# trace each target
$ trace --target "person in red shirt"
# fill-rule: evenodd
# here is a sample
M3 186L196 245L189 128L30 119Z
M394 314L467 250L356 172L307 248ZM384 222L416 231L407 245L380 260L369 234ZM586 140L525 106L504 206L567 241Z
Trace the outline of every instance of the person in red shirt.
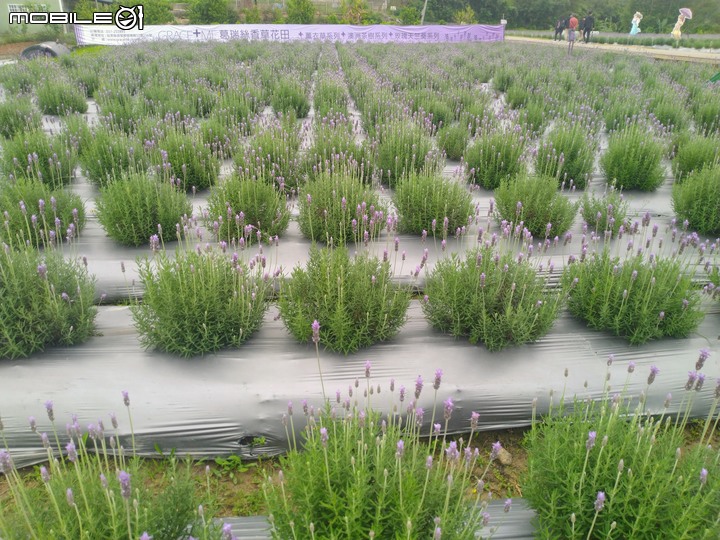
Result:
M568 49L568 55L571 55L573 49L579 22L575 14L573 13L570 18L568 22L568 40L569 44Z

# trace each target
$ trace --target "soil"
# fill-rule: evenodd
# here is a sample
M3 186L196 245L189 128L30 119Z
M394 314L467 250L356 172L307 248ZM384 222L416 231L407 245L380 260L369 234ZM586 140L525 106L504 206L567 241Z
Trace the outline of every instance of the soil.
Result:
M39 42L35 41L28 41L24 42L10 43L4 44L0 44L0 59L17 59L20 55L24 49Z

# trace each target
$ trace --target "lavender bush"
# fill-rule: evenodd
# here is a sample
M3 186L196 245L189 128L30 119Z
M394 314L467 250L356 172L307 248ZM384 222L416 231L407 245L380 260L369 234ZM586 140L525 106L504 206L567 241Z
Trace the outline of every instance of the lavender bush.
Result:
M401 232L421 235L425 231L434 231L433 224L442 223L446 235L448 230L455 231L459 228L467 227L472 220L474 213L471 195L464 185L455 180L446 180L440 174L422 173L405 176L398 183L392 199L399 214L399 228Z
M202 143L197 132L187 133L182 127L178 128L168 127L157 143L158 151L151 153L150 162L166 178L174 177L178 185L187 191L208 188L216 183L219 175L220 165L218 159L213 155L211 147Z
M94 296L94 279L88 275L86 268L76 261L64 259L61 253L50 249L42 253L34 249L12 250L6 244L0 255L0 296L4 299L0 304L0 328L4 329L0 336L0 358L17 358L26 357L49 346L66 346L84 342L95 333L94 319L97 311L93 304Z
M678 218L689 221L691 227L703 234L720 234L720 163L692 172L683 182L674 184L672 192L672 202L673 208Z
M677 143L677 147L672 165L675 178L678 182L683 181L689 174L702 168L720 162L720 136L716 136L691 135L687 134L680 137Z
M655 191L664 181L664 172L661 162L664 151L662 143L657 140L650 129L643 122L632 122L620 130L611 134L607 151L602 156L600 162L601 168L606 178L609 183L615 182L620 189L627 190Z
M639 344L666 336L686 337L696 328L703 318L704 314L700 307L700 296L693 286L690 275L683 272L685 266L682 259L656 256L653 250L660 240L649 240L650 249L633 254L633 240L629 240L627 256L623 259L611 255L608 248L569 265L563 276L563 284L569 292L568 306L571 313L586 322L590 328L609 331L628 340L631 344ZM683 235L679 242L683 250L694 240L692 236Z
M218 240L224 241L231 245L251 244L260 240L269 243L279 235L283 234L288 226L290 218L287 195L272 185L262 181L233 175L212 191L208 201L208 228L215 232Z
M152 259L139 260L139 274L144 291L142 302L132 306L133 319L143 345L185 357L214 352L226 347L237 347L249 339L259 327L267 309L272 286L265 269L266 257L259 254L246 264L235 253L231 256L225 253L225 245L208 251L180 251L172 260L163 249ZM154 250L158 248L157 242L153 241Z
M594 194L585 193L580 203L581 216L590 229L594 230L596 234L600 234L609 231L612 237L616 236L621 226L626 229L630 226L626 218L629 204L625 199L621 191L617 190L614 185L608 187L602 195L598 197Z
M378 194L370 188L366 186L358 175L348 174L322 174L305 185L300 193L298 202L299 208L298 222L303 235L311 240L341 245L351 242L366 242L377 237L379 233L385 225L385 208L380 202Z
M598 144L592 120L588 117L581 116L570 120L567 124L560 124L551 131L538 149L535 161L535 170L538 175L556 177L559 183L569 187L571 185L581 189L585 188L593 171L595 154Z
M115 414L110 415L111 429L106 431L103 420L88 424L84 433L75 414L67 427L67 438L58 434L53 401L47 401L45 405L49 422L30 416L29 427L46 450L48 461L33 472L23 474L15 468L9 448L0 449L0 473L4 474L8 493L0 508L0 534L4 538L51 538L61 540L74 540L80 538L176 540L193 536L209 540L231 538L223 533L222 525L212 521L213 503L209 489L201 496L202 487L193 475L190 463L180 464L173 456L162 466L163 474L158 474L154 466L151 470L135 457L134 436L127 392L123 392L123 400L128 409L133 444L132 448L123 448ZM47 424L49 433L39 431Z
M111 127L98 127L87 134L87 139L82 146L79 162L82 168L90 181L99 186L104 186L114 179L129 173L143 173L147 170L149 163L148 157L143 146L138 138L127 135L121 131Z
M307 116L310 108L310 103L301 84L298 82L289 78L281 78L274 86L270 101L275 112L280 112L284 114L292 113L297 118L303 118Z
M17 179L22 177L40 180L44 183L54 187L58 187L69 183L73 177L77 161L77 146L75 141L62 135L50 136L46 135L41 129L18 133L13 138L3 142L4 173Z
M564 233L571 227L577 212L577 204L572 202L562 193L557 191L557 179L547 176L535 176L523 175L514 179L504 179L495 192L495 199L497 206L497 212L500 218L515 223L522 223L534 237L542 239L555 237Z
M41 127L41 119L40 115L33 107L30 97L24 96L20 96L12 101L0 102L0 137L7 139L12 138L19 133L37 129Z
M663 411L647 415L643 395L636 407L631 404L633 400L623 393L611 396L608 388L600 402L575 399L572 408L560 402L541 423L535 421L525 440L528 451L528 471L522 484L523 494L537 514L536 537L545 539L626 538L652 538L660 532L667 538L716 538L720 533L717 511L720 494L720 467L715 450L705 444L709 425L720 398L719 385L706 426L699 440L687 440L684 431L687 412L675 421ZM693 396L701 391L705 374L692 371L682 398L689 411ZM651 385L660 371L652 365L646 384ZM668 394L665 407L676 397ZM633 362L627 371L633 372Z
M437 133L437 140L439 148L444 151L447 158L456 161L461 159L465 153L466 148L471 134L468 124L454 124L446 125L439 129Z
M36 180L20 179L15 182L0 182L0 210L4 218L0 233L0 241L14 248L37 247L51 247L65 240L71 241L79 235L86 223L85 208L80 196L61 189L54 189Z
M176 225L181 221L181 217L191 213L192 208L185 194L174 185L143 173L121 176L101 189L100 194L96 201L96 210L97 218L111 238L124 245L137 246L149 244L153 235L157 235L157 240L162 242L174 239L176 232Z
M470 181L489 190L497 188L503 179L512 178L525 171L526 167L522 157L525 151L526 137L518 125L511 129L496 129L484 130L467 149L464 157L469 171Z
M283 421L293 448L281 459L280 472L266 479L263 488L270 517L271 536L278 540L293 538L334 538L348 540L362 538L451 538L459 540L474 540L478 531L490 523L480 499L484 492L485 474L490 466L480 469L480 451L461 440L451 441L438 423L428 442L420 439L429 433L424 429L426 412L410 401L407 416L403 416L405 389L401 388L398 402L393 395L394 411L384 416L371 408L370 401L376 385L371 383L369 362L366 366L366 404L352 404L353 391L360 392L363 388L351 388L345 401L338 390L336 403L328 402L316 412L304 402L307 425L300 436L302 450L295 436L296 421L291 403ZM454 405L451 398L444 402L445 426L453 413ZM495 443L489 461L496 459L501 446ZM474 412L471 421L471 441L477 416ZM418 377L417 398L422 390L422 379ZM442 372L438 371L435 388L439 387ZM476 495L467 495L474 486ZM390 382L390 392L394 392L394 382Z
M59 78L53 76L42 80L36 87L36 92L38 105L43 114L54 115L65 115L73 113L83 113L87 112L88 106L84 92L80 89L72 82L61 77Z
M290 279L283 283L279 301L280 315L285 325L293 336L300 341L306 342L315 337L312 328L313 321L323 320L318 342L330 350L348 354L378 342L385 341L394 336L405 321L411 293L410 289L393 284L390 261L381 261L364 253L351 258L346 248L320 248L312 247L307 268L296 267Z
M427 280L425 291L426 295L422 305L424 313L434 328L456 337L468 337L471 343L482 343L491 351L535 341L549 331L563 302L563 296L557 292L549 292L546 288L544 279L538 275L534 266L521 254L517 258L510 252L500 253L489 244L467 254L464 261L455 254L438 262Z
M377 127L377 151L375 164L380 173L381 179L392 188L402 175L423 170L432 148L430 138L425 129L418 124L409 120L392 120Z

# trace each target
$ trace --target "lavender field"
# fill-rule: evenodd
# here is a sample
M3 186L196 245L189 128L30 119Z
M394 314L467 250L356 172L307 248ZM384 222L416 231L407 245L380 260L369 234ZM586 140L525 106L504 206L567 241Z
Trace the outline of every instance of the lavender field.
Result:
M366 429L363 403L386 415L392 435L433 445L446 468L463 467L445 437L468 436L463 481L483 481L471 449L473 432L532 425L539 417L581 411L597 425L573 422L562 436L546 427L533 428L528 448L576 465L579 484L564 486L578 503L544 506L548 464L531 458L526 496L540 523L533 534L543 538L651 538L652 530L641 524L673 512L659 504L630 517L620 510L635 505L632 476L617 473L617 458L632 462L628 440L650 457L653 447L673 450L630 466L653 474L649 492L698 497L695 483L659 481L664 465L686 467L679 479L701 478L702 510L663 525L669 537L715 538L720 517L719 453L712 449L720 390L720 85L708 83L716 67L582 50L569 58L563 49L509 43L430 45L237 44L150 45L80 51L56 60L38 60L0 67L0 210L5 214L0 230L0 410L4 445L19 466L41 463L83 437L77 421L44 447L36 432L55 430L52 415L29 430L27 419L52 399L58 417L79 413L89 422L115 408L122 388L135 398L130 425L114 428L116 443L147 457L160 448L198 457L276 455L297 449L288 427L288 402L311 401L318 413L296 414L294 429L309 426L308 448L322 458L328 435L317 430L339 412L354 437ZM407 528L409 538L469 538L485 518L447 512L440 517L410 512L396 523L422 522L426 536ZM269 482L267 504L276 510L273 538L336 538L311 511L303 519L302 532L281 516L284 501ZM707 419L695 453L682 462L674 453L681 433L692 418ZM339 538L396 537L399 525L377 520L368 527L361 518ZM395 440L382 466L399 467L405 451ZM143 531L129 522L102 534L140 537ZM636 418L624 432L611 420L624 415ZM14 530L0 518L0 536ZM618 503L608 512L604 498Z

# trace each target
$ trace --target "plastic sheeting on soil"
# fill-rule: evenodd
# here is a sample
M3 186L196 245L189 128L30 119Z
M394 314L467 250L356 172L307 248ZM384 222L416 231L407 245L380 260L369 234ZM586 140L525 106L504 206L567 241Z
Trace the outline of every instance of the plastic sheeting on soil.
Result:
M73 348L53 348L26 359L0 362L0 411L5 427L4 434L18 467L46 460L38 434L29 431L28 416L37 417L38 433L52 429L45 413L45 400L54 400L57 429L66 441L64 425L75 412L83 429L101 418L109 428L109 412L118 412L123 446L130 448L129 426L120 390L129 390L137 450L143 456L157 455L156 448L199 457L236 453L249 460L261 454L279 454L287 448L287 436L280 419L292 400L296 432L303 423L302 399L317 408L323 403L314 346L296 342L276 318L277 308L271 307L259 332L239 349L228 349L214 355L185 359L141 349L128 307L103 307L98 316L98 329L102 335ZM720 368L718 337L720 313L714 305L695 335L685 339L662 339L636 348L606 333L589 330L567 315L562 315L548 335L536 343L489 354L485 348L436 333L423 317L419 302L412 302L407 323L395 338L347 357L321 351L321 364L327 397L334 403L336 389L345 397L352 384L355 399L364 404L364 362L371 360L373 386L381 385L381 393L372 395L373 407L388 412L397 401L400 384L408 387L403 413L413 396L417 375L422 376L426 383L417 405L426 409L424 430L428 430L434 400L431 380L437 367L445 372L438 396L438 415L442 415L442 401L451 396L456 406L448 429L453 432L468 432L471 411L480 412L480 430L495 430L529 425L533 398L538 397L538 414L546 413L552 388L556 405L565 385L565 396L599 399L610 353L616 357L610 370L613 392L621 390L626 383L630 396L648 390L647 411L661 412L667 392L674 393L669 413L676 412L682 401L688 370L694 369L699 349L708 347L713 351L703 371L709 376L704 388L692 401L692 415L703 416L709 409ZM656 381L648 389L646 381L652 363L661 369ZM248 444L254 437L266 437L267 444L257 449ZM637 362L636 372L627 379L628 362ZM391 377L397 382L394 394L388 390ZM360 388L353 387L356 377L360 377Z
M532 521L535 514L528 506L526 501L522 499L513 499L511 511L504 513L504 501L498 500L489 501L486 512L491 515L489 525L481 530L479 535L480 539L487 538L491 535L494 540L533 540L533 532ZM231 525L233 533L241 540L271 540L268 530L269 526L266 517L254 516L253 517L225 518L223 522Z

